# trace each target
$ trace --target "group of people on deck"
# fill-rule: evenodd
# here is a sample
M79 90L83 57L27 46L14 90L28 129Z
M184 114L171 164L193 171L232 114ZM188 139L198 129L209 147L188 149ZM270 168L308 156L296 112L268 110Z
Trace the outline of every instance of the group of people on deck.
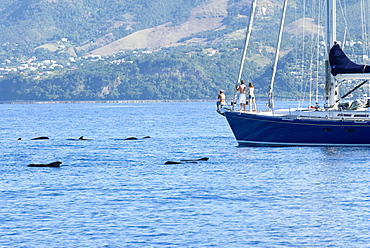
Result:
M249 83L248 92L245 83L242 79L240 85L235 86L238 93L238 101L240 105L240 111L246 111L247 100L247 96L248 96L248 100L249 108L250 111L257 111L257 108L255 100L254 88L252 83ZM226 98L224 93L223 90L220 90L220 94L218 96L219 101L218 102L218 107L225 104Z

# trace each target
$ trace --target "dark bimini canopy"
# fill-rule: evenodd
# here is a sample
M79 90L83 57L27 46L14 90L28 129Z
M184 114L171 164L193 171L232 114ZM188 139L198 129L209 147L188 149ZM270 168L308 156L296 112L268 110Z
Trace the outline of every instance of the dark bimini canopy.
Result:
M370 73L370 66L364 65L359 65L351 61L346 55L340 47L339 44L335 44L330 50L329 59L331 67L331 72L333 76L337 76L339 74L352 74L350 75L346 75L346 77L350 78L351 75L355 74L361 74L363 79L364 78L370 77L370 74L365 76L363 73Z

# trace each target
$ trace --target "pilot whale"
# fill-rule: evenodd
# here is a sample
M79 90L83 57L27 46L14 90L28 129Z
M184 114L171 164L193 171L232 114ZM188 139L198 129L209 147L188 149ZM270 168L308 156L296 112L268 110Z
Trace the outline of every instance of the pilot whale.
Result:
M165 164L176 164L191 163L196 163L200 161L207 161L210 159L207 157L201 157L203 158L195 159L185 159L178 161L166 161Z
M34 140L42 140L49 139L49 137L43 136L42 137L38 137L31 139Z
M53 162L48 164L29 164L28 167L60 167L60 164L62 164L62 162L56 161L57 162Z

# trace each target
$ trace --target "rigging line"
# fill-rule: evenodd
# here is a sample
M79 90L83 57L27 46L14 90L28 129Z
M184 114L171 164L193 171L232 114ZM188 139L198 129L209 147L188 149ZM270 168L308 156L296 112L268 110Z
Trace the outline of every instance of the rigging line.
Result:
M317 20L317 27L316 31L314 28L315 26L314 22L313 24L311 32L312 33L311 40L311 49L312 47L311 53L310 70L309 93L310 91L309 102L310 106L312 106L312 103L313 95L315 95L315 103L318 103L318 79L319 57L320 43L319 45L320 37L320 28L319 24L321 24L321 16L323 16L321 12L320 3L320 1L314 1L313 6L312 16L314 20ZM316 59L316 64L314 64L314 59ZM316 78L316 80L314 80L314 79L314 74ZM314 65L316 65L316 67L314 70Z
M364 64L366 64L368 63L369 55L369 50L368 46L369 44L367 28L368 27L367 25L365 12L368 8L366 7L366 3L370 2L369 1L361 0L361 9L362 27L362 37L363 59ZM370 88L368 86L367 88L367 92L365 87L365 91L369 97L369 93ZM366 55L367 57L364 56Z
M364 46L366 49L366 53L363 55L366 55L366 64L368 63L369 59L369 53L370 51L368 45L369 47L368 31L368 27L366 19L366 15L364 13L365 20L364 18L365 28L365 35ZM369 9L369 5L368 7L369 1L364 1L364 12ZM370 94L370 87L367 87L367 96L369 96ZM365 61L365 58L364 59Z
M292 80L285 80L284 77L281 77L280 79L291 91L297 98L296 97L297 101L300 97L301 92L299 92L298 87L297 89L295 82L293 86L292 83L289 82ZM279 61L283 62L281 63L285 63L287 64L288 62L289 61L284 58L279 59Z
M299 79L298 89L299 95L298 99L301 99L302 97L302 87L304 74L304 70L302 70L303 64L302 64L304 60L304 52L305 51L301 51L301 54L298 55L298 59L297 63L298 63L299 72L301 76ZM301 36L301 40L297 42L301 42L301 46L298 46L303 50L304 48L303 44L304 42ZM304 26L304 21L302 27L301 33L302 31L302 37L304 34L304 30L303 32ZM300 106L300 101L298 101L298 106ZM303 12L303 17L304 15L304 10ZM298 41L298 38L297 39ZM298 54L298 51L297 52Z
M316 29L317 27L316 31L314 28L315 23L313 23L312 30L311 29L312 35L311 45L312 44L311 58L310 67L311 65L310 74L310 96L309 103L312 107L312 103L313 95L315 95L315 102L317 105L318 99L318 72L319 64L318 66L319 54L320 46L319 42L320 32L321 17L320 5L320 1L314 1L313 4L314 7L312 13L312 19L317 20ZM316 64L313 62L316 57ZM313 68L315 64L316 68ZM313 80L315 76L316 80Z
M314 43L315 38L315 34L312 28L311 33L311 43L310 41L311 47L311 54L309 66L309 83L308 81L309 87L309 106L312 106L312 89L313 71L313 63L315 52L314 54L315 46L315 41ZM315 7L316 7L313 3L313 13L315 13Z
M360 11L361 21L362 37L362 41L366 40L364 38L364 20L363 5L363 0L361 0L360 3ZM367 54L366 53L365 49L366 50L364 45L362 44L362 45L363 54ZM364 57L362 57L362 62L365 63L364 61Z
M342 42L342 46L344 49L345 43L345 42L348 30L348 25L346 17L346 13L345 8L343 8L342 2L339 0L339 5L343 19L345 25L344 29L344 33Z
M293 94L294 92L294 94L297 98L298 101L300 93L296 88L295 88L288 82L283 78L281 78L282 82L284 82L291 90Z
M314 42L315 38L315 32L313 32L313 25L310 29L311 22L307 21L308 19L306 15L307 4L306 0L304 0L303 3L304 7L303 8L304 11L303 16L303 31L302 40L303 46L302 44L303 50L302 54L303 59L302 70L302 78L301 91L302 95L301 99L304 99L308 91L308 100L309 106L312 106L312 98L313 92L312 88L313 66L313 62L315 54L314 51L316 47ZM317 13L316 9L316 5L313 1L311 4L312 8L311 14ZM306 59L306 50L311 52ZM306 28L308 32L307 36L311 38L306 38ZM310 63L307 69L306 66L308 61ZM304 73L308 70L308 73Z
M341 15L343 19L344 25L344 34L343 36L342 47L344 51L346 44L346 40L350 40L354 38L350 32L350 31L347 19L348 14L347 13L347 8L348 4L345 3L347 2L342 3L342 0L338 0L341 12ZM347 48L348 47L347 52L349 48L349 52L351 53L347 53L347 55L351 55L351 57L356 57L355 54L354 48L349 41ZM350 38L347 38L348 37Z
M366 18L365 13L365 9L366 9L364 0L361 0L360 3L361 20L362 32L362 43L363 55L369 55L368 54L368 49L367 30L367 26L365 18ZM364 56L362 57L363 63L366 63L365 58Z
M321 1L318 1L318 12L317 10L318 17L317 34L316 43L317 47L316 56L316 100L316 105L318 105L318 101L319 79L319 72L320 54L320 48L321 50L320 41L320 35L323 35L323 32L320 32L320 25L318 24L322 24L322 19L321 17L325 15L322 12L324 11L324 7L321 5Z
M350 39L351 37L351 35L349 31L347 17L347 3L346 5L345 1L343 5L342 0L338 0L344 24L345 28L344 29L344 33L343 37L342 46L343 50L345 49L347 36L349 36ZM348 47L347 50L349 50L352 57L356 57L355 54L353 46L349 43L347 47ZM349 55L348 53L347 55Z
M242 75L246 54L248 48L250 37L252 27L254 19L256 7L256 4L257 0L254 0L252 3L251 11L249 20L248 29L246 33L245 45L244 46L243 53L241 61L241 64L239 69L239 73L238 77L237 84L240 82Z
M368 20L367 22L365 18L365 24L366 22L365 29L365 33L366 31L365 35L366 33L365 39L367 51L367 53L366 53L368 57L370 56L369 41L368 26L369 21ZM366 1L364 7L365 5L364 9L364 12L369 9L369 1ZM365 16L367 17L366 14Z
M256 7L256 4L257 0L253 0L251 8L251 10L248 27L246 34L245 42L243 50L243 54L241 60L239 71L239 73L236 86L237 84L238 85L241 79L243 70L244 69L244 65L246 54L247 51L250 38L251 31L254 19ZM235 89L235 90L233 102L235 103L236 102L237 94L237 86Z
M303 99L304 97L304 93L305 75L305 22L306 2L307 1L303 0L303 4L302 27L302 41L301 39L302 44L301 48L302 46L301 58L299 62L298 60L299 64L301 73L300 82L300 88L299 92L301 92L301 94L300 98ZM300 106L301 102L298 102L299 106Z
M294 70L295 74L295 78L296 80L299 75L299 62L298 41L298 36L295 36L295 66ZM298 15L297 10L299 8L294 8L294 20L296 20L298 19ZM299 92L299 84L297 83L295 87L296 87L295 92Z
M281 42L283 31L285 20L287 5L288 0L284 0L284 2L281 20L279 31L278 43L277 44L274 63L272 74L272 76L269 89L268 98L268 105L267 103L268 108L272 110L272 112L274 107L273 100L273 91L274 83L278 61Z
M366 19L365 10L367 10L365 0L361 0L361 5L360 3L361 9L360 13L361 11L362 29L362 41L363 55L369 55L369 51L368 44L369 44L368 39L367 24ZM365 58L364 56L363 58L363 62L366 63Z
M367 80L364 81L355 87L344 95L338 100L337 101L344 99L345 97L349 95L356 90L369 81Z

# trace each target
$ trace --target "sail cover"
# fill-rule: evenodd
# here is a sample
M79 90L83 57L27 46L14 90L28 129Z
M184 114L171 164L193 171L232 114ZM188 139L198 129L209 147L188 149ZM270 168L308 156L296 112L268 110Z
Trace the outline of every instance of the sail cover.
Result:
M359 65L351 61L346 55L340 47L339 44L335 44L331 49L329 55L329 59L331 67L331 72L333 76L337 76L339 74L357 74L370 73L370 68L370 66L364 65ZM370 77L370 74L365 76Z

